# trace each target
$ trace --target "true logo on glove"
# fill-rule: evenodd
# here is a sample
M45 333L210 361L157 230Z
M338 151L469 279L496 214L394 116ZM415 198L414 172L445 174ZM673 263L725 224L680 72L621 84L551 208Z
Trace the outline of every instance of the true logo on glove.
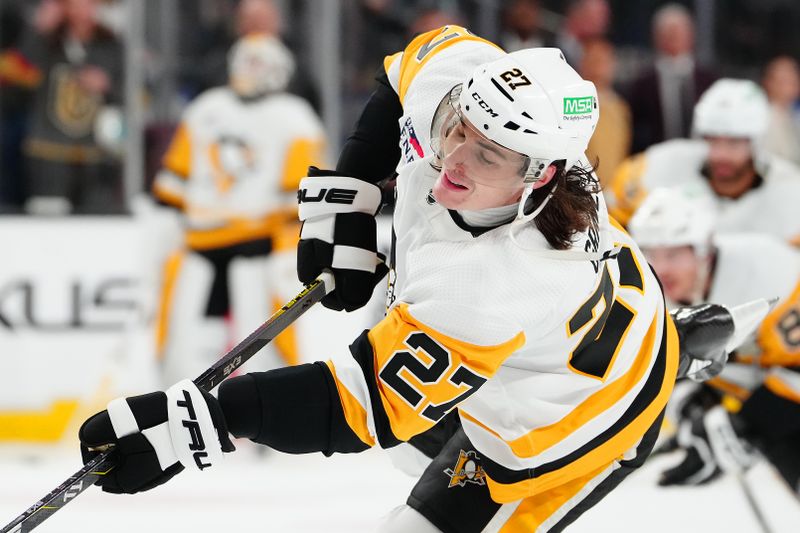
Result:
M184 401L177 401L177 406L187 408L189 420L182 420L182 425L188 429L191 440L189 448L193 453L193 457L197 466L201 470L211 466L211 463L203 463L202 460L208 457L204 440L203 440L199 425L191 398L188 391L184 390L183 393L184 397Z
M358 191L351 189L333 188L329 189L323 188L314 196L310 196L307 189L300 189L298 192L298 203L318 203L324 201L328 203L339 204L353 204Z

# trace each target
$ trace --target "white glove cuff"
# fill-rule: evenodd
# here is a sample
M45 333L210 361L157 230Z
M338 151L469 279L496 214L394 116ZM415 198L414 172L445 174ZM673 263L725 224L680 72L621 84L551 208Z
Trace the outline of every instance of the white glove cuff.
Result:
M301 180L298 194L299 212L299 219L303 221L314 217L329 214L361 212L372 215L376 214L381 204L381 189L375 185L356 178L340 176L320 176L318 177L306 177Z
M222 458L221 445L207 403L201 392L191 380L183 380L169 388L166 392L167 398L169 427L173 445L178 460L184 467L202 470L219 462Z

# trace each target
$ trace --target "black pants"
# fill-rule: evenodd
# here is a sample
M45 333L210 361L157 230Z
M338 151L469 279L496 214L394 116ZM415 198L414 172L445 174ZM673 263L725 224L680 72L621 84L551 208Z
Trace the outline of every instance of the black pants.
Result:
M481 533L503 506L491 499L481 460L481 454L471 443L462 428L458 428L435 457L413 489L407 503L444 533ZM549 527L548 532L561 532L585 512L596 504L626 477L643 464L655 444L663 418L663 412L646 433L637 447L635 458L619 461L619 466L576 503L573 498L571 509ZM452 428L452 421L447 421L448 428ZM420 450L426 454L429 448Z

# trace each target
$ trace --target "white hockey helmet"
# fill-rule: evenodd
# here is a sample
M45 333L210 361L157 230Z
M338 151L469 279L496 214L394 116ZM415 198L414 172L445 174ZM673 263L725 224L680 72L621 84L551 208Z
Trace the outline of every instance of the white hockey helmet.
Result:
M769 119L769 105L764 91L755 83L749 80L724 78L715 82L702 95L694 108L693 129L696 136L715 136L748 138L756 144L766 132Z
M710 251L710 245L716 219L714 204L707 195L694 187L675 187L671 188L657 188L652 191L633 215L628 226L631 236L641 248L652 248L692 246L699 257L706 257Z
M460 112L485 136L500 145L524 155L530 159L525 178L526 183L534 182L540 177L542 170L554 161L565 160L567 169L573 166L584 154L599 117L597 93L593 83L583 79L566 61L558 48L531 48L514 52L492 62L479 66L463 85L459 96Z
M232 47L228 58L229 84L241 97L250 98L285 90L295 69L295 62L291 53L277 38L263 34L250 34L238 40Z

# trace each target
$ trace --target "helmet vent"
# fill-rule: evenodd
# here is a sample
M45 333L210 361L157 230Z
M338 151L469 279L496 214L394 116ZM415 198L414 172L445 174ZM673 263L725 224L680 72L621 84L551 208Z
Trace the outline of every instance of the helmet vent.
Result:
M504 126L504 127L513 131L517 131L520 127L521 126L512 121L508 121Z
M533 120L533 119L527 112L523 111L521 114L525 117L529 119L529 120Z
M514 103L514 98L493 78L491 78L491 81L496 88L509 100Z
M536 132L526 128L526 129L523 130L524 133L534 134L538 134L538 132Z

